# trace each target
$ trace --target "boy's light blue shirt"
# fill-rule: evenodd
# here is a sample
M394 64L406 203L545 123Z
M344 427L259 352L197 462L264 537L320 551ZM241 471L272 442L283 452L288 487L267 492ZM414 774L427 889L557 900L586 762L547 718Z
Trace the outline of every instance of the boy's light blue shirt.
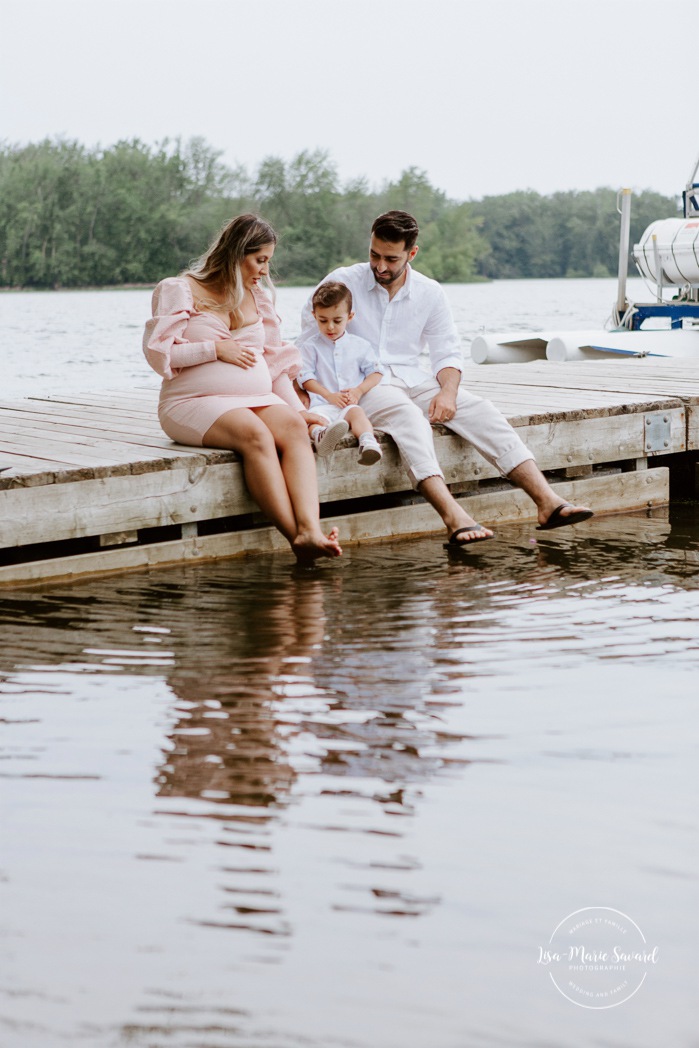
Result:
M315 379L333 393L358 386L368 375L375 373L385 374L385 369L379 361L377 353L368 341L346 331L341 338L333 342L316 329L315 333L310 335L300 348L302 360L302 369L297 380L301 386L308 380ZM328 403L319 394L310 393L312 410L314 404Z
M376 282L369 263L358 263L351 266L335 269L323 281L340 281L348 286L352 294L356 314L349 323L348 332L367 339L375 347L388 373L383 382L388 382L392 373L410 388L423 383L430 376L435 377L446 366L462 371L463 365L460 340L445 293L438 283L408 266L404 285L391 300L387 290ZM302 331L296 342L300 349L317 328L312 313L312 300L310 296L302 311Z

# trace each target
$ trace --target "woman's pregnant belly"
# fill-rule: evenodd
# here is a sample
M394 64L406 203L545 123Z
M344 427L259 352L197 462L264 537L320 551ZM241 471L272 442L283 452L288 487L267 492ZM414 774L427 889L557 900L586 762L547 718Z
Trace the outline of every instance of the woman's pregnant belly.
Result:
M237 365L218 360L185 368L171 380L163 384L163 392L167 391L167 396L179 398L199 396L252 396L265 395L272 392L272 382L268 367L264 359L258 356L255 364L248 368L242 368Z

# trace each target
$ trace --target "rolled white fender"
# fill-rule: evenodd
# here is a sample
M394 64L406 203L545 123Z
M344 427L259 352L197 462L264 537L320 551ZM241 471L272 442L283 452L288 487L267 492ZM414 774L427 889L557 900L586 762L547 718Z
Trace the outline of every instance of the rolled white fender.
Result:
M631 338L630 333L623 333L619 336L603 330L560 332L549 339L546 352L547 359L554 361L591 360L603 358L611 358L625 352L633 353L630 342ZM617 348L618 343L623 347L625 343L629 348Z
M602 354L588 348L581 348L580 343L580 336L555 336L549 340L546 351L546 360L555 361L588 360L592 357L598 357Z
M513 333L505 335L477 335L471 343L470 354L473 362L479 364L491 364L525 362L535 360L544 360L546 351L546 344L544 340L534 337L524 335L519 343ZM500 341L503 339L511 340L506 342Z

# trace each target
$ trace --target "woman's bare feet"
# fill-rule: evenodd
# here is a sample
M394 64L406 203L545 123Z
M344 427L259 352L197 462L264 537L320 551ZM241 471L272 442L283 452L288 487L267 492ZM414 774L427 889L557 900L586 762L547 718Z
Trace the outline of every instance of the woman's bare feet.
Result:
M309 564L321 557L327 557L334 558L342 555L342 549L339 543L339 531L335 526L326 537L319 528L317 530L299 533L291 544L298 561L303 564Z

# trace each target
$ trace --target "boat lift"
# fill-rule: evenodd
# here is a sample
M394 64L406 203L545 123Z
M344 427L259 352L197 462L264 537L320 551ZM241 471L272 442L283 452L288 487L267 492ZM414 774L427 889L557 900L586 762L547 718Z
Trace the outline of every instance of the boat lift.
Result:
M625 275L628 264L628 245L630 218L630 190L621 190L621 221L619 279L619 292L613 316L616 328L640 331L645 320L652 317L662 317L670 320L671 330L682 329L685 319L699 322L699 184L696 180L699 169L699 156L683 193L683 217L658 220L647 228L638 244L634 246L633 257L640 274L656 286L656 303L632 304L625 300ZM680 288L670 301L665 301L664 294L667 287L671 289ZM622 281L622 263L625 267Z
M640 356L699 358L699 156L683 192L683 218L666 218L651 223L633 249L633 258L640 274L655 291L655 301L644 303L629 302L626 291L630 244L631 189L621 189L617 199L617 209L621 215L617 298L611 314L612 328L599 331L543 332L508 332L475 336L471 346L471 358L477 364L519 362L545 358L550 360L597 359L601 357ZM671 300L665 297L668 291L673 294Z

